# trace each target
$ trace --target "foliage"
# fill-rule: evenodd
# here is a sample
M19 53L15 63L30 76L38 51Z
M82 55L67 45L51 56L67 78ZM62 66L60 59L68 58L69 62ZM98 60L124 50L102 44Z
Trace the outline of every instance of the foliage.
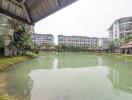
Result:
M109 49L113 49L116 48L115 42L113 41L109 41L108 44Z
M13 65L18 63L21 62L22 62L30 58L32 56L26 56L28 55L24 56L17 56L12 58L8 57L0 57L0 72L1 72L7 69Z
M52 43L45 43L47 44L43 44L48 48L50 48L54 47L54 44Z
M69 51L82 51L95 50L97 48L94 46L67 46L63 44L61 45L56 46L56 51L60 52Z
M122 41L120 40L113 41L115 40L111 41L108 41L108 48L111 49L115 49L119 48L122 44Z
M123 43L127 43L131 41L132 41L132 35L130 35L125 37L124 37L123 41L125 42Z
M3 43L4 39L3 41L3 37L4 36L0 35L0 48L3 47L4 47L4 41Z
M0 37L0 48L3 48L4 46L4 36L2 36L5 35L11 35L9 36L5 36L9 38L10 38L11 41L8 47L9 47L10 51L10 55L11 57L16 55L17 54L26 54L27 51L31 51L35 53L39 53L38 52L37 46L33 44L31 39L30 36L30 28L32 28L28 25L23 23L22 22L9 17L4 16L6 15L0 14L0 24L3 26L0 26L1 28L0 33L4 34L2 35L1 34ZM8 34L8 30L9 31L12 30L14 31L13 37L12 34Z
M22 25L22 28L16 32L15 31L13 38L14 36L14 43L18 48L22 47L25 48L26 46L27 41L28 43L28 37L25 29Z
M115 52L117 48L118 51L119 47L123 44L123 41L120 39L117 40L114 40L108 41L107 45L108 43L108 48L110 51L111 52Z
M36 45L33 44L31 39L30 36L30 35L23 25L21 25L21 27L18 31L14 33L14 43L15 47L19 50L17 51L22 51L23 54L26 54L26 51L30 51L34 53L39 53L39 51Z
M3 96L0 96L0 100L9 100L9 97L5 95L1 95Z
M30 51L37 54L39 53L39 49L38 49L37 45L33 44L31 47Z
M68 51L68 47L65 45L59 45L57 46L56 47L56 51L61 52Z

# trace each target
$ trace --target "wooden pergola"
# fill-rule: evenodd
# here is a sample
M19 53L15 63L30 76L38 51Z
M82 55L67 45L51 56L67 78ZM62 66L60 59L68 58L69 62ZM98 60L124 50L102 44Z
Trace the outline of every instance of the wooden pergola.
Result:
M78 0L0 0L0 13L4 14L19 20L28 24L32 25L38 21L50 15L59 10L76 1Z

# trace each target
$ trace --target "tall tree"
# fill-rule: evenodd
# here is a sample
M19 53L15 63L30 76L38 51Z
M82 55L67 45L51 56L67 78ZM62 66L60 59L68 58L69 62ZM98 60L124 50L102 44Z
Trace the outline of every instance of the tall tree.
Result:
M125 37L124 37L123 41L125 42L123 43L127 43L131 41L132 41L132 35L130 35Z

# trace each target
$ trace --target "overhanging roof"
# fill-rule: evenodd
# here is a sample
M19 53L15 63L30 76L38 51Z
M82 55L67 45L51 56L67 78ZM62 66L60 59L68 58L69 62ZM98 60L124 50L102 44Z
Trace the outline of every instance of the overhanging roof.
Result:
M132 41L129 42L120 47L121 49L132 48Z
M22 21L29 24L33 24L38 21L42 19L59 10L76 1L78 0L0 0L0 13L2 13L9 16Z

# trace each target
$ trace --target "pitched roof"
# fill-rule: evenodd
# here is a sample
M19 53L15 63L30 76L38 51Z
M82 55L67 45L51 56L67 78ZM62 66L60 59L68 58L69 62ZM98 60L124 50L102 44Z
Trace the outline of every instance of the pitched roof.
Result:
M0 0L0 13L2 13L9 16L14 18L20 20L29 24L33 24L38 21L61 9L70 4L78 0Z
M132 41L129 42L120 47L121 49L128 48L132 48Z

